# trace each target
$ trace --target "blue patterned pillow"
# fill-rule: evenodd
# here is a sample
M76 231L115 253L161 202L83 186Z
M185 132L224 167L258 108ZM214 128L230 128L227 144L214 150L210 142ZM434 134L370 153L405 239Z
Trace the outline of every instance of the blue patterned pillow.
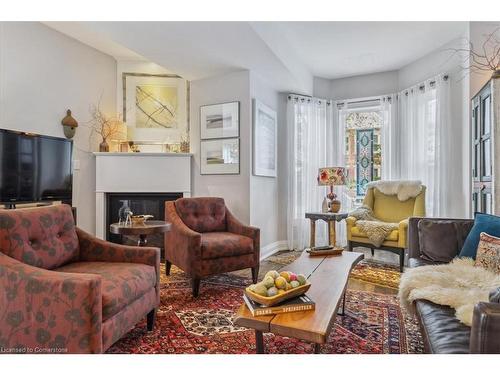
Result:
M475 213L475 217L474 224L466 239L462 248L460 252L459 257L469 257L475 259L480 238L481 231L496 237L500 237L500 217L498 216L481 213Z

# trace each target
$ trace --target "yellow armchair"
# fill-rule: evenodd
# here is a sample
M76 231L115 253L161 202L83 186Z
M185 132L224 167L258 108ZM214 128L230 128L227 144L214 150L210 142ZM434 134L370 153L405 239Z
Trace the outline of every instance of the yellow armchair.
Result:
M350 252L357 246L370 248L373 255L375 249L387 250L399 255L400 259L400 271L403 272L405 251L407 247L407 235L408 221L409 217L421 217L425 216L425 193L426 189L424 185L419 195L406 201L399 201L396 195L385 195L378 190L372 187L367 189L363 204L371 208L375 217L381 221L393 223L399 223L398 229L391 232L381 246L377 248L370 242L366 234L360 231L356 224L356 218L350 216L346 218L348 246Z

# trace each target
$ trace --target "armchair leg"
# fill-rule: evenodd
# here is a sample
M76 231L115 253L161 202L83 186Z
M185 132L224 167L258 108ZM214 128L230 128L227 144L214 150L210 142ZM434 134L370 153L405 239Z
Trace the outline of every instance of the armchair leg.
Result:
M404 267L405 254L405 250L403 248L402 251L400 253L400 272L403 273Z
M147 315L147 331L152 331L154 328L156 317L156 309L152 309Z
M352 242L350 241L348 241L348 251L352 252L353 250Z
M258 282L259 266L260 265L254 266L256 267L251 268L252 274L252 279L254 284L256 284Z
M168 277L170 274L172 263L167 260L165 260L165 264L166 274Z
M375 249L373 248L371 248L371 252L372 258L374 255Z
M192 291L193 297L198 297L199 293L200 279L198 278L192 278Z

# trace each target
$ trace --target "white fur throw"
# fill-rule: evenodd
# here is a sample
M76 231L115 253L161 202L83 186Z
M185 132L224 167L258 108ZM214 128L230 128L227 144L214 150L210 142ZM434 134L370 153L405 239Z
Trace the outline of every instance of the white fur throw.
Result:
M381 180L379 181L374 181L370 182L365 186L368 188L375 188L382 193L386 195L396 195L400 201L405 201L411 198L413 198L420 194L422 190L422 185L421 181L409 181L387 180Z
M449 306L456 310L456 316L463 324L471 326L474 306L481 301L488 302L490 291L500 286L500 276L484 268L474 266L474 261L470 258L455 258L451 263L447 264L423 266L406 270L401 277L399 296L401 303L409 311L414 313L413 301L420 299L427 300L437 304Z

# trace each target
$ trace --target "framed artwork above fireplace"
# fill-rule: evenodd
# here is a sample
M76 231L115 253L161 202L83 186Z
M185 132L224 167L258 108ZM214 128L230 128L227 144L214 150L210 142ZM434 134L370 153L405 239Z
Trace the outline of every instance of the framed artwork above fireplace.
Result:
M141 141L171 143L178 143L188 140L189 136L189 82L178 75L166 74L122 73L123 97L123 121L127 126L127 140L132 141Z

